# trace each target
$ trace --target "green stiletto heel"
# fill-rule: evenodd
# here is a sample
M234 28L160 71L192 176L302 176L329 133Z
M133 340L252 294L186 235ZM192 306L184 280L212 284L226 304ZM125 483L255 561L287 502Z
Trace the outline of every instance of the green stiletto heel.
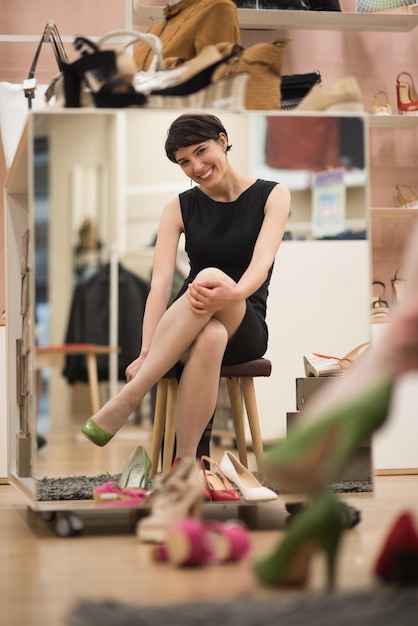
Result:
M261 582L271 585L304 585L307 581L310 562L314 552L320 549L325 553L327 564L327 587L331 590L335 585L335 572L336 558L341 537L344 526L344 512L341 504L333 497L329 491L324 491L315 498L310 507L305 510L293 523L284 538L270 556L255 562L254 569L257 576Z
M114 435L108 433L100 427L94 422L92 418L89 418L85 423L82 429L82 433L92 442L96 445L102 447L106 445L113 437Z
M264 473L270 479L275 481L282 488L301 493L315 493L321 490L334 479L358 446L369 438L386 421L393 387L393 382L383 382L354 397L349 401L326 412L322 417L306 426L294 431L282 442L278 444L265 454L262 463Z

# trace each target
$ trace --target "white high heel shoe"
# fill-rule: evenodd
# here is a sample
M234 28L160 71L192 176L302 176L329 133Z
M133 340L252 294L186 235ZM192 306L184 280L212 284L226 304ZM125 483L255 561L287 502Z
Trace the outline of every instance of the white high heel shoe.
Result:
M245 501L256 502L271 501L277 499L278 495L266 487L262 486L256 478L230 451L225 452L219 465L221 470L229 480L237 485Z

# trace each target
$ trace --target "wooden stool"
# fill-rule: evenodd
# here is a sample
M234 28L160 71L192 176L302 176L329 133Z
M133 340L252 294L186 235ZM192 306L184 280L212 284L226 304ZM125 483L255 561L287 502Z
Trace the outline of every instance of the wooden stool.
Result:
M97 355L102 354L110 355L111 353L120 352L120 348L116 347L90 344L54 344L48 345L36 346L35 357L34 370L38 372L37 383L37 401L39 402L42 380L42 369L47 368L54 367L62 369L65 364L65 357L68 355L82 355L86 357L87 363L88 380L90 392L91 408L93 414L97 413L100 408L99 388L97 366Z
M239 458L242 464L248 467L247 452L244 425L244 404L246 411L249 425L257 464L257 468L263 453L263 447L253 379L257 377L269 377L271 373L271 362L267 359L261 358L240 364L222 366L220 377L226 379L232 413L235 434ZM174 369L172 369L158 382L156 399L151 456L152 465L151 476L156 474L164 435L164 450L162 462L162 471L163 475L170 471L172 463L175 438L175 415L177 396L177 381Z

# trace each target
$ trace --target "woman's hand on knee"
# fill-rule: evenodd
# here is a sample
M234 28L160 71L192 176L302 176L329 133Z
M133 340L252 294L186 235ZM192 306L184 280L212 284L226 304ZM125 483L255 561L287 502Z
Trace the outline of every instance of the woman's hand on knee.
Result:
M132 380L136 375L140 369L142 365L145 358L145 357L140 354L137 358L128 365L125 371L125 375L128 382Z
M188 300L193 311L197 314L212 314L218 311L237 304L236 292L234 293L235 283L231 285L221 280L207 280L199 282L195 281L188 286Z

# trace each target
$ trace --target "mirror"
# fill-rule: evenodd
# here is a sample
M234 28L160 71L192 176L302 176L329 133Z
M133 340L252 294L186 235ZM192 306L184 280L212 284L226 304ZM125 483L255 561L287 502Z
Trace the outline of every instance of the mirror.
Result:
M29 141L33 156L33 218L35 261L35 336L38 347L85 341L119 346L120 300L125 294L114 292L121 270L147 284L152 267L152 246L161 212L168 200L191 185L180 169L165 157L164 142L168 126L182 111L81 111L71 112L34 113ZM303 354L315 351L342 356L370 337L369 256L367 236L367 165L365 159L365 121L362 116L326 116L215 111L227 129L232 149L227 156L239 171L256 177L272 179L287 185L292 193L292 208L286 234L277 258L268 301L269 347L267 354L273 365L272 378L257 381L257 399L263 438L268 441L285 435L287 414L295 410L295 379L304 376ZM33 455L32 471L34 479L54 474L67 476L66 463L74 465L74 452L61 444L71 441L78 446L76 455L80 474L92 474L92 458L108 473L121 471L114 458L115 446L126 446L127 456L143 437L150 437L152 397L146 398L138 412L107 448L97 449L81 439L80 428L93 409L84 355L66 355L65 368L37 360L31 432L44 434L49 443ZM124 365L119 367L117 353L110 351L98 356L100 404L123 384ZM101 326L101 341L93 341L94 334L83 335L81 310L83 285L104 272L104 291L86 319L91 332ZM184 260L180 249L179 264Z

